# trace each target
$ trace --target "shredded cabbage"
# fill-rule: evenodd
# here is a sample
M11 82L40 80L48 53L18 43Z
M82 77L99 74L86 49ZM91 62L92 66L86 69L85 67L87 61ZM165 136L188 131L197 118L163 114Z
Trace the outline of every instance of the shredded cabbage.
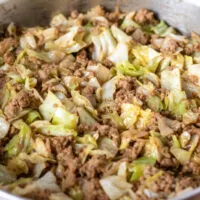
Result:
M76 129L76 124L77 126L78 119L77 115L73 114L70 113L65 110L64 108L60 107L61 108L57 108L52 119L52 124L56 125L60 124L65 126L66 127L70 129Z
M181 90L182 86L181 85L180 70L176 68L172 70L166 70L161 72L161 87L166 89L169 90Z
M71 93L73 101L77 106L81 106L86 108L93 116L97 116L97 112L93 107L91 103L87 98L83 96L77 91L71 91Z
M105 192L111 200L115 200L119 198L123 195L127 193L128 191L132 186L122 178L118 176L116 176L112 175L114 176L109 176L102 179L100 179L100 184Z
M149 71L145 68L139 65L136 65L132 64L128 61L123 61L122 63L118 63L116 67L117 72L124 75L133 76L135 77L142 76Z
M105 100L113 100L115 91L116 91L116 85L121 78L121 76L116 76L114 77L105 83L104 84L102 87L102 99Z
M155 33L162 37L165 37L171 33L174 33L175 31L172 27L168 27L168 26L162 19L156 26L152 27L152 29L154 32Z
M6 184L13 183L15 180L16 182L16 176L13 172L8 170L6 166L2 165L0 165L0 183Z
M133 18L135 14L134 10L133 12L128 13L125 17L121 25L121 28L124 29L133 27L136 28L140 28L140 25L136 23L133 19Z
M77 132L73 129L68 128L68 127L63 124L53 125L47 121L40 120L33 122L31 125L31 126L36 132L49 136L66 136L70 135L75 136L77 135Z
M10 126L10 123L5 119L5 115L4 117L3 114L1 110L0 111L0 139L4 138L7 134L9 130Z
M115 37L118 42L123 42L128 43L133 39L129 36L115 25L112 25L111 28L112 33L114 37Z
M112 36L109 30L107 29L100 34L101 35L94 36L92 37L92 41L94 45L94 51L92 56L94 60L100 61L109 55L115 50L116 46L116 42Z
M25 152L29 151L30 147L31 147L30 144L32 137L32 132L29 126L21 120L20 120L18 121L17 122L17 128L21 130L20 131L17 135L14 135L10 141L6 144L5 148L4 148L7 153L8 156L11 157L15 156L21 152Z
M132 161L134 162L130 164L129 168L129 172L133 173L132 174L130 180L131 182L139 180L139 178L143 175L143 171L146 166L149 165L154 165L156 163L156 159L152 157L144 157L146 156L142 157L134 161Z
M168 110L174 114L176 116L182 116L187 110L187 105L188 103L186 99L187 99L186 95L184 91L175 90L171 90L173 91L170 91L168 95L165 99L165 103Z
M128 58L129 54L128 56L129 50L128 45L124 43L118 43L118 44L115 50L108 58L110 60L114 63L116 63L114 64L120 63L124 61L128 61Z
M31 124L33 122L38 119L41 119L41 117L39 113L39 111L38 113L35 109L34 111L30 111L27 115L27 116L26 120L27 124Z
M140 111L140 107L135 105L126 103L127 104L122 104L121 106L122 112L121 117L124 123L127 128L131 128L135 126L133 125L137 122L141 109Z

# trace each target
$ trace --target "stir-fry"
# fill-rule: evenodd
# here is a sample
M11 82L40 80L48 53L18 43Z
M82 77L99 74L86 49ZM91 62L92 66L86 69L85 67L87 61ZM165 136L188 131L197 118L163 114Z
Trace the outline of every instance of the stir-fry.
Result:
M68 18L61 14L54 15L48 27L19 28L13 22L0 33L0 162L0 188L13 194L32 199L59 200L126 200L167 199L191 190L200 185L200 39L198 34L192 32L191 37L185 37L164 22L155 18L153 12L143 9L136 12L122 13L117 9L113 12L106 12L102 7L98 6L84 14L73 11Z

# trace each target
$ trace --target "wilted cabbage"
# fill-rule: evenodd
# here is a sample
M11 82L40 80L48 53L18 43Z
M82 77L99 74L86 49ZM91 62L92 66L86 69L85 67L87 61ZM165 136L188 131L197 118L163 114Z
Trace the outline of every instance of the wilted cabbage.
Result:
M100 180L100 183L105 192L111 200L114 200L119 198L123 195L127 193L128 193L128 191L132 186L121 177L119 176L109 176Z

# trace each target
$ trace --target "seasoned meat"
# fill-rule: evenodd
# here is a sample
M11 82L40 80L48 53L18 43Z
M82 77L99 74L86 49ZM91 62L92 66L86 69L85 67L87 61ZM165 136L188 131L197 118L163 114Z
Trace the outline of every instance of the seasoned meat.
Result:
M136 14L135 19L135 21L142 24L143 23L148 23L153 21L154 17L154 13L145 9L143 9L139 10Z
M37 109L41 102L39 98L38 98L34 92L35 91L27 90L23 90L19 92L14 99L11 100L5 108L5 113L8 118L13 118L17 116L17 114L18 114L26 108L28 108Z
M136 29L132 34L132 36L135 41L140 43L144 45L148 43L148 38L149 40L148 36L146 36L144 32L140 29Z
M62 189L65 190L75 185L77 181L76 172L76 170L80 167L80 163L79 159L74 156L73 151L71 146L70 146L66 148L59 153L57 155L57 159L59 164L64 167L64 171L63 174L59 174L59 175L62 180Z
M10 38L6 38L0 42L0 55L3 56L5 52L6 53L9 49L11 49L15 48L18 44L18 43L17 39L9 37Z
M85 176L89 179L94 178L98 176L104 171L106 165L106 161L105 157L99 156L101 157L95 156L94 156L86 162L80 169L79 171L80 171L81 176Z
M92 180L88 180L84 181L83 185L84 199L91 200L106 200L110 199L108 197L102 189L99 183L98 179L90 179Z

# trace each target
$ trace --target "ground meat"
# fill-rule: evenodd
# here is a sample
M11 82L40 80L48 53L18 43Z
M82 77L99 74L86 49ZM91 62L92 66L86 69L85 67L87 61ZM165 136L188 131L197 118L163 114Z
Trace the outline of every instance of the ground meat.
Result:
M103 125L101 125L97 127L98 132L99 130L100 136L107 136L112 139L114 143L118 146L119 145L120 137L119 133L117 128L113 126Z
M50 148L52 153L56 155L58 153L63 152L61 151L70 145L68 144L72 144L74 142L73 140L73 136L65 136L67 137L62 136L58 137L60 136L58 136L54 137L46 138L46 145L50 147L47 148Z
M106 67L109 68L113 67L113 62L108 59L104 59L106 60L103 60L102 64Z
M166 43L164 40L164 43L161 48L160 51L163 53L167 53L167 54L171 53L175 53L176 52L179 45L178 44L175 40L170 38L171 39L168 39Z
M149 39L147 35L145 35L145 34L141 29L137 29L133 32L132 37L135 41L140 43L144 45L148 43Z
M101 187L99 183L98 179L93 179L84 181L83 185L84 199L85 200L109 200L108 196L106 194Z
M168 197L169 194L174 191L175 187L175 178L171 172L166 171L162 171L154 167L146 167L144 171L144 174L140 180L140 186L136 192L137 195L144 195L143 192L144 186L145 186L151 190L151 191L156 193L160 193L161 196L165 198ZM157 178L154 178L154 180L149 179L154 176L157 175Z
M129 35L133 34L136 29L137 28L133 27L129 26L130 27L126 27L124 31Z
M11 100L5 108L4 112L8 118L13 118L17 116L23 109L28 108L36 109L41 103L40 99L36 96L35 92L31 90L21 90L14 99Z
M86 86L86 87L82 89L81 94L84 96L90 101L94 108L95 107L97 106L97 101L95 95L95 88L90 86Z
M177 179L176 184L176 185L175 189L176 193L180 192L185 189L190 187L193 188L197 187L199 185L198 178L191 177L185 176L186 177L181 177Z
M200 168L199 164L198 164L194 162L190 161L190 162L183 166L183 167L180 173L183 174L192 174L197 176L200 175Z
M142 9L138 11L135 16L135 21L140 24L149 23L151 23L154 19L154 13L145 9Z
M119 20L120 14L119 7L116 7L115 11L114 12L110 12L105 14L106 18L111 22L118 22Z
M103 156L94 156L88 160L80 169L79 171L81 175L82 176L84 177L85 176L89 179L94 178L98 176L104 172L105 168L107 162L105 157Z
M8 52L4 54L3 59L6 64L13 65L15 61L16 58L14 53L12 52Z
M126 79L120 80L117 86L117 91L115 95L115 101L117 110L120 111L121 109L121 105L124 103L132 103L133 98L135 94L135 84L136 80L134 78L128 77Z
M27 198L35 199L40 200L49 200L49 197L51 193L51 191L38 189L33 190L31 193L25 195L24 197Z
M170 168L179 166L178 165L178 163L176 159L171 157L172 158L168 158L164 157L162 158L158 161L161 167L166 168Z
M9 37L10 38L5 38L4 40L0 42L0 56L4 56L2 55L7 52L11 47L12 49L16 47L18 43L17 39Z
M41 92L44 93L44 92L48 92L48 90L51 90L53 92L60 92L64 94L67 94L67 91L61 82L56 79L50 79L49 81L45 82L42 84L42 88Z
M159 38L158 35L154 34L151 36L151 41L150 41L153 48L160 51L161 48L164 41L164 39L163 38Z
M184 48L184 53L188 55L192 55L190 54L194 53L195 50L192 44L187 44Z
M76 172L79 167L81 162L80 162L79 158L75 157L75 156L73 153L72 147L70 146L66 148L59 153L57 155L58 164L64 167L63 173L61 174L56 174L57 176L58 177L62 179L61 182L62 189L65 191L67 189L74 186L77 182Z
M95 134L98 134L100 136L107 136L112 139L114 143L118 146L119 146L120 138L120 136L118 130L115 126L103 125L102 125L98 123L91 125L81 124L79 125L78 130L78 131L82 133L84 132L91 131L95 132Z
M200 36L197 34L193 32L192 31L191 36L193 41L195 41L193 46L195 51L198 52L200 52Z
M83 67L85 68L86 67L88 63L87 52L84 50L83 50L79 52L76 57L76 66Z
M8 80L9 79L6 75L6 71L0 70L0 89L2 89Z
M73 66L74 70L73 75L78 77L82 77L82 75L83 75L85 71L85 67L86 67L88 63L87 52L84 50L81 51L77 54L75 63L74 64L74 68Z
M57 69L56 65L52 64L45 64L43 65L42 65L40 70L38 70L37 77L38 75L38 80L42 82L44 82L50 79L51 78L53 78L56 74L57 76L58 71L57 73Z
M133 146L126 148L123 152L123 157L126 158L131 162L137 158L142 151L145 145L145 141L141 140L142 141L136 141L133 145Z

